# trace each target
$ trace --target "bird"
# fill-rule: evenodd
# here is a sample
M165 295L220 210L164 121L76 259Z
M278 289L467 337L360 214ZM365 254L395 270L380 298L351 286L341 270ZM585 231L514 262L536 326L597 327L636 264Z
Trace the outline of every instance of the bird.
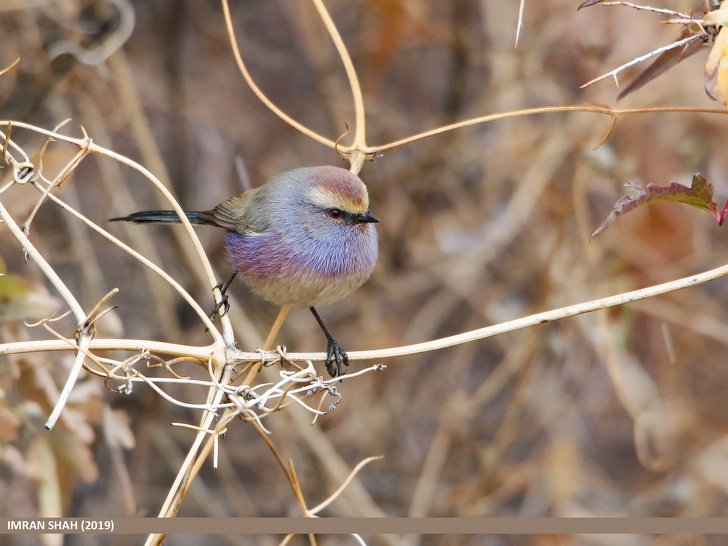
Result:
M359 176L343 168L325 165L298 168L278 174L262 185L226 200L207 211L183 211L190 223L214 226L226 230L225 241L226 255L234 271L227 284L218 283L224 298L213 309L213 316L222 307L229 308L225 291L238 274L252 292L279 306L288 305L308 307L327 339L326 368L331 377L341 376L350 359L319 316L316 307L337 302L364 284L373 272L378 256L377 217L370 212L367 188ZM109 219L134 223L180 223L178 212L167 210L149 210Z

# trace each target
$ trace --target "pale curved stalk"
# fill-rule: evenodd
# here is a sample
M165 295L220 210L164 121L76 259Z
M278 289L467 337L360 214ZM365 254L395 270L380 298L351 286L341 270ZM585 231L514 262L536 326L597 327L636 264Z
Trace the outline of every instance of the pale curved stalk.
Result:
M86 321L87 317L84 311L76 299L63 281L35 247L10 215L4 205L0 201L0 218L30 257L34 260L45 276L58 292L60 296L67 304L73 313L78 324L82 324Z
M347 352L350 360L363 360L382 359L428 352L447 348L545 323L630 303L664 294L728 276L728 264L720 267L694 275L636 290L581 303L552 310L455 335L421 343L385 349ZM325 353L287 353L286 357L292 360L302 360L323 361L326 357ZM261 354L229 350L230 356L236 359L253 361L261 358ZM263 358L269 363L280 357L277 353L266 353Z
M202 444L209 433L205 432L210 429L217 416L216 413L206 411L203 415L198 431L193 442L160 510L158 517L174 517L180 506L185 494L196 474L194 471L195 463L200 461L198 459L206 457L207 452ZM225 394L223 390L215 388L208 395L207 403L214 407L220 404ZM145 546L149 546L162 543L166 535L159 533L149 534L145 542ZM232 371L232 366L226 366L220 379L221 383L229 383ZM231 410L226 410L226 415ZM202 446L203 452L199 453Z
M338 52L346 73L353 99L355 114L355 121L354 140L352 148L357 149L363 149L366 147L365 110L361 88L356 71L347 48L344 43L338 30L326 8L322 0L312 0Z
M425 342L391 348L347 352L350 361L382 359L440 350L541 324L634 302L705 283L720 278L728 276L728 264L702 273L632 291L555 309L521 318L451 336ZM90 345L90 349L125 349L130 350L147 348L161 353L180 355L188 354L203 355L202 350L211 348L184 347L193 353L179 352L183 346L136 340L95 339ZM68 345L56 340L38 342L22 342L6 344L0 344L0 355L6 354L44 350L67 350L71 349ZM281 358L277 352L246 352L228 348L227 353L230 359L242 362L273 362ZM326 353L318 353L286 353L286 358L299 361L325 361Z
M89 334L83 334L80 338L75 359L68 374L66 381L55 405L44 426L47 430L52 430L68 400L82 369L85 360L88 347L93 337Z
M632 291L555 309L521 318L451 336L425 342L391 348L347 352L350 361L382 359L440 350L541 324L634 302L705 283L720 278L728 276L728 264L702 273ZM136 340L104 340L96 339L90 345L91 349L140 349L145 348L167 354L185 355L190 353L178 352L181 346ZM43 350L70 350L69 346L57 340L38 342L24 342L5 344L0 344L0 355L5 354ZM227 348L227 354L230 359L242 362L273 362L281 358L277 352L248 352ZM299 361L325 361L326 353L318 353L286 353L286 358ZM200 355L203 348L190 347L185 349Z
M0 217L28 254L36 263L47 278L55 288L74 314L78 325L82 325L87 321L87 316L78 302L66 285L46 260L41 255L16 223L2 203L0 201ZM85 357L85 351L93 336L87 332L80 332L79 337L80 347L60 395L45 425L49 429L53 428L68 399L82 368Z
M185 356L191 359L206 360L216 353L220 347L216 344L199 347L150 340L132 339L117 339L95 338L89 345L89 350L117 350L134 352L148 350L154 353L180 357ZM22 354L38 352L77 350L72 340L57 340L41 340L14 342L0 344L0 356L14 354Z
M203 446L207 432L217 415L209 412L203 415L200 426L200 431L196 436L160 510L158 517L175 517L190 485L197 475L211 448L216 442L216 434L209 437ZM264 349L268 349L267 343L272 343L288 313L290 306L282 306L270 331L266 338ZM228 423L237 416L237 412L228 408L219 418L215 428L216 433L226 427ZM225 393L223 389L213 387L208 394L208 403L218 406ZM258 364L252 366L245 379L243 384L251 384L253 376L262 365L262 359L260 353L255 353ZM145 546L160 545L164 538L163 534L152 534L147 537ZM225 384L229 382L233 370L233 366L225 366L219 382ZM228 347L228 354L235 349Z
M164 197L179 216L180 221L187 233L203 266L211 287L215 285L217 281L211 266L197 235L186 217L183 210L176 201L170 191L146 168L132 160L111 150L95 144L92 139L88 138L81 139L68 136L35 126L31 124L16 121L0 120L0 126L5 126L11 123L14 128L22 128L68 143L73 144L87 150L88 152L106 156L137 171L150 181Z
M120 248L164 279L192 308L197 314L214 339L216 343L224 344L222 336L205 312L186 290L165 271L142 255L118 239L83 215L68 205L53 194L50 193L46 196L64 210L68 212L83 222L89 227Z
M628 109L614 109L606 106L590 105L578 106L542 107L485 115L446 125L383 144L369 146L364 150L369 156L434 136L465 127L506 119L548 113L571 112L582 112L606 115L615 119L621 115L659 113L693 113L728 114L728 110L719 108L671 107L638 108ZM342 152L350 152L350 147L341 147Z
M9 65L1 69L0 70L0 76L2 76L7 73L14 69L17 66L21 59L19 56L18 58Z
M189 409L202 410L209 412L214 412L220 409L233 406L231 404L221 404L214 406L207 404L197 404L184 402L174 398L159 387L152 381L148 381L146 377L140 374L139 378L143 381L162 398L177 406Z
M333 140L328 139L308 128L287 114L268 98L258 86L253 79L248 70L243 60L238 47L230 14L229 6L227 0L221 0L229 39L237 65L243 77L250 88L253 92L263 104L285 122L310 138L332 149L336 148L336 144Z
M369 457L359 462L350 473L344 481L335 492L317 506L316 506L307 510L309 516L317 514L338 498L338 497L355 477L361 469L369 463L383 458L383 456L372 456L374 457Z

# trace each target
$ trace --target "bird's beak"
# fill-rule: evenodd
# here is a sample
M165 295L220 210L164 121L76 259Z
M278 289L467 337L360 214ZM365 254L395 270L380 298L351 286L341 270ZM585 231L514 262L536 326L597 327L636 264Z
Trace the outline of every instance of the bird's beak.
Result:
M381 221L374 215L367 212L362 214L356 215L354 218L354 223L377 223Z

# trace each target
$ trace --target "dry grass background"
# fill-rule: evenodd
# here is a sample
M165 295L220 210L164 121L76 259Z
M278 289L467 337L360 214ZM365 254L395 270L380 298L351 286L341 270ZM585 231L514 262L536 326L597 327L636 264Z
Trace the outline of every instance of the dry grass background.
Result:
M266 422L281 453L293 459L306 497L315 504L335 489L350 468L365 457L381 454L325 513L332 516L728 516L728 370L725 365L728 284L721 280L655 299L428 354L391 359L385 372L342 384L339 408L311 426L296 409L275 415ZM435 338L684 276L725 263L726 237L706 215L674 205L661 205L625 216L593 243L588 238L629 181L689 183L693 171L703 171L724 198L728 191L725 118L698 114L653 114L621 118L606 145L594 150L609 119L578 113L528 117L467 128L393 150L363 168L374 212L380 217L380 260L371 281L349 299L320 311L344 346L351 350L390 347ZM0 79L1 117L51 128L70 116L69 134L83 125L95 141L142 163L170 185L185 208L203 209L285 170L303 165L344 164L336 155L277 120L246 88L235 66L217 1L131 2L137 19L130 40L104 64L90 67L66 55L51 61L48 48L59 41L92 42L115 28L114 10L105 2L37 2L37 7L11 0L0 7L1 67L21 56L20 66ZM611 81L580 91L579 85L637 55L673 40L677 31L656 24L658 17L625 9L595 8L576 13L574 0L529 1L519 48L513 49L518 3L502 1L405 2L392 0L328 0L327 5L350 51L364 90L370 142L387 141L467 117L536 106L615 102ZM81 423L78 430L41 428L52 405L48 383L63 384L70 356L55 354L2 357L0 514L33 517L56 491L66 516L155 515L192 439L191 431L168 426L171 421L195 422L198 418L139 387L129 396L106 392L101 381L88 377L78 384L71 403ZM313 8L304 0L234 2L232 8L240 47L259 85L294 118L334 139L354 120L342 66ZM122 288L118 312L98 324L105 334L206 344L205 330L169 288L152 279L136 264L48 203L33 224L31 238L88 308L113 286ZM230 429L221 445L219 470L206 467L188 495L181 516L264 516L300 514L293 495L270 452L252 428L240 424ZM88 157L60 193L102 226L107 218L161 205L139 176L104 158ZM2 342L48 336L17 321L49 314L54 302L34 264L26 265L16 241L4 231L0 248L7 270L25 290L3 289ZM111 230L160 263L207 308L213 297L191 272L173 226L112 226ZM702 90L703 55L697 55L624 101L630 107L665 105L713 106ZM425 537L421 544L719 544L709 537ZM277 311L236 284L233 320L242 349L260 344ZM322 351L323 339L306 310L291 313L278 340L292 351ZM229 275L219 231L198 230L221 279ZM3 196L16 219L28 214L38 196L25 186ZM169 544L276 544L274 539L174 537ZM73 537L67 544L130 544L133 538ZM419 544L418 537L370 536L370 544ZM48 151L49 168L76 152L59 144ZM39 149L41 138L15 132L26 149ZM178 397L197 402L200 390L180 387ZM692 3L675 0L668 7L689 9ZM349 543L346 539L322 538L321 544ZM242 308L254 327L238 316Z

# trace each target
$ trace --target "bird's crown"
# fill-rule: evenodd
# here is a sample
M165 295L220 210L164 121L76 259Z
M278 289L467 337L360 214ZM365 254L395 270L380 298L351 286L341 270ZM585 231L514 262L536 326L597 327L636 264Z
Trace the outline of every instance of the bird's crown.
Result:
M369 207L369 202L367 188L358 176L345 169L334 167L319 167L313 176L313 182L308 193L309 201L322 208L335 208L355 214L363 214L367 212Z

